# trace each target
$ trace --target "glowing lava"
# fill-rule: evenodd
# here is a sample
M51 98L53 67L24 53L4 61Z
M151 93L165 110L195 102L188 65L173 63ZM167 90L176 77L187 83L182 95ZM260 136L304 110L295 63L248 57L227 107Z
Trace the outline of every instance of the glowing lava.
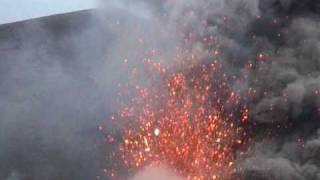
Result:
M171 72L159 64L146 63L152 66L150 70L154 73L156 69L161 80L144 88L136 86L137 96L132 99L130 105L121 112L121 119L127 123L123 132L123 142L120 146L120 153L116 157L120 159L126 169L133 172L151 164L166 164L171 167L177 174L190 179L197 179L201 180L212 179L229 179L234 169L235 159L237 155L236 149L245 144L246 134L241 126L246 122L248 115L248 110L245 106L241 105L241 97L239 96L228 87L230 79L223 71L221 64L215 60L213 63L202 64L198 65L190 65L182 70L178 70Z

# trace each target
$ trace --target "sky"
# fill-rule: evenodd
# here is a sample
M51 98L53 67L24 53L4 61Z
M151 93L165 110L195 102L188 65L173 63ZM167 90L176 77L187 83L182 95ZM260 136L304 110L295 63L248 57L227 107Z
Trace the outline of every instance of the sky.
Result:
M97 6L97 0L0 0L0 24L2 24L19 21L38 17L67 12L85 9L92 8Z

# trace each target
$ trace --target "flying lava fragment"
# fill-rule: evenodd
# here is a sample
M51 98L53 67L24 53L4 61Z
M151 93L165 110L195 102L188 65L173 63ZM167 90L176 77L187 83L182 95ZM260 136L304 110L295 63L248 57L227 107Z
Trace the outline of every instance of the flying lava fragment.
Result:
M157 73L161 80L154 84L145 87L137 86L136 96L132 98L130 104L120 112L120 120L127 122L124 128L122 137L123 141L120 145L119 152L115 155L116 159L121 161L122 166L130 172L134 172L146 166L161 164L165 164L172 168L179 175L188 179L197 179L201 180L212 179L229 179L232 173L235 169L236 147L245 145L246 133L242 127L246 122L248 118L248 110L246 106L241 104L241 97L234 92L228 87L228 83L232 78L225 74L221 65L218 61L196 65L191 63L180 70L171 71L165 67L159 67L159 64L147 63L149 70Z

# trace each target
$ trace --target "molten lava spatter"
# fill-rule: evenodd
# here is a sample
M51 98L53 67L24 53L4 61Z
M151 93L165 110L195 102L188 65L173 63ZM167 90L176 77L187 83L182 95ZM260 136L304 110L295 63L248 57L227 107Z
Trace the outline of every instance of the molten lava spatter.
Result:
M188 179L229 179L234 167L236 152L236 148L245 144L246 134L241 126L245 123L248 118L248 109L241 105L241 97L231 90L228 86L230 79L223 71L221 64L215 60L213 63L202 64L198 65L189 65L185 67L181 71L177 70L172 72L158 64L147 62L151 67L150 71L157 73L162 80L154 84L148 85L143 88L137 85L136 89L138 95L132 99L130 106L123 109L120 114L121 120L129 120L123 132L123 141L120 147L120 153L115 156L120 159L124 167L130 171L134 171L146 166L154 164L160 164L164 163L173 168L176 173Z

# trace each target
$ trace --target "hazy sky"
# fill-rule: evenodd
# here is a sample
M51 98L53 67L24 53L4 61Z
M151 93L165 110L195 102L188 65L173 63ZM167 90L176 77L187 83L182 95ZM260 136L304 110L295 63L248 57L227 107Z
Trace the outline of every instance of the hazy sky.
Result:
M0 0L0 24L28 19L36 17L46 16L47 15L60 13L67 12L95 7L97 3L96 0Z

